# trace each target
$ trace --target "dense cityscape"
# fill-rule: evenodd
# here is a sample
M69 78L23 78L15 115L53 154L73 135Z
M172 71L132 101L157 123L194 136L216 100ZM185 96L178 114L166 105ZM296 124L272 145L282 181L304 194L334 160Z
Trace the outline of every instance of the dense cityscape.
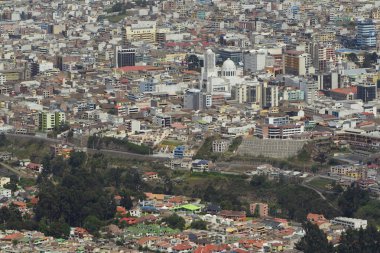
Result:
M104 252L243 253L247 252L364 253L380 253L380 54L380 1L233 0L0 0L0 252L12 253L25 252Z

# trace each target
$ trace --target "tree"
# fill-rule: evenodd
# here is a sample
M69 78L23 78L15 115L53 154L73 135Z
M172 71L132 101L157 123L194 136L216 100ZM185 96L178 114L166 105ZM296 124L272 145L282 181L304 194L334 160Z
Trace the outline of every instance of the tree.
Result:
M71 167L74 168L82 167L86 161L86 153L82 152L78 152L72 151L70 155L70 157L68 162Z
M53 222L49 225L49 230L48 228L47 234L48 236L52 236L56 238L63 238L65 239L69 237L70 233L70 227L62 218L57 221Z
M4 133L0 133L0 146L6 146L8 143L8 141Z
M380 246L380 232L376 228L372 226L368 226L367 229L362 229L356 230L348 229L346 232L342 233L340 243L337 248L337 253L366 253L379 252Z
M121 199L120 201L120 205L124 207L128 210L132 208L133 207L133 203L131 197L129 195L123 194Z
M356 54L354 53L349 53L351 54L347 55L347 59L350 61L357 63L359 60Z
M379 213L380 207L380 201L378 200L370 200L366 205L362 206L356 211L354 216L357 218L367 219L370 223L380 225L380 211Z
M200 67L200 63L199 58L195 55L193 54L186 57L186 59L188 66L188 70L198 70Z
M197 220L192 221L192 222L190 226L192 229L203 230L207 230L207 222L206 222L202 220L199 219Z
M90 233L98 237L100 228L104 225L102 221L95 216L93 215L88 215L84 221L84 223L83 227Z
M323 231L320 230L317 225L308 222L303 224L303 228L305 232L305 236L301 238L301 239L296 245L296 249L301 251L305 253L330 253L334 252L334 249L332 244L328 242L327 238Z
M171 229L176 229L183 230L185 227L186 222L185 222L184 218L183 218L179 216L176 213L172 214L172 215L162 219L162 222L166 223L168 227L173 228Z
M361 207L368 203L370 199L368 191L362 190L360 187L356 186L351 186L345 191L343 193L338 200L338 205L344 216L351 217L352 217L355 212Z

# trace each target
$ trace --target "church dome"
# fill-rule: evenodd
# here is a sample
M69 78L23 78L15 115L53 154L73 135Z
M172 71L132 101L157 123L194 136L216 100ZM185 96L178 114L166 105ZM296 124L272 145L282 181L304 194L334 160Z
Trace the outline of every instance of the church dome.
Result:
M236 66L234 62L229 58L225 61L224 62L222 66L222 71L234 71L236 70Z

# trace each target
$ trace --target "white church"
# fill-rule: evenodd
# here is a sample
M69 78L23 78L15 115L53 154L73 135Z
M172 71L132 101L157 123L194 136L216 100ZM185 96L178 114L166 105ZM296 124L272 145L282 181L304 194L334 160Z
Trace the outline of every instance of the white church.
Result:
M232 88L237 84L244 82L243 73L243 68L237 68L235 64L232 60L228 59L223 63L222 67L216 67L215 53L209 48L204 55L204 67L202 67L201 80L201 86L202 90L213 95L222 95L226 97L231 97L231 92Z

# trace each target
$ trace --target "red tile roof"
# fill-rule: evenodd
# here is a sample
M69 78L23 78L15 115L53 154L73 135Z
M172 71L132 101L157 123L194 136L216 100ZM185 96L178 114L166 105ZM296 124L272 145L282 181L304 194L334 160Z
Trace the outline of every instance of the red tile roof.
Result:
M338 88L331 90L331 92L344 94L347 95L351 93L356 94L357 92L357 87L355 86L350 86L352 87Z

